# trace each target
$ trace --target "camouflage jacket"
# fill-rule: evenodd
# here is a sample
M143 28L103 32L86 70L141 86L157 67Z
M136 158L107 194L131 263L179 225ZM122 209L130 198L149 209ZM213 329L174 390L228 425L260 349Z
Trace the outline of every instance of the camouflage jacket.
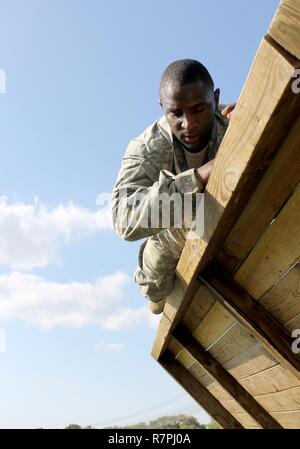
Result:
M130 141L125 153L112 196L112 203L113 225L118 234L125 240L132 241L151 236L166 228L160 222L153 227L149 218L151 214L150 209L154 203L162 193L170 195L176 192L182 195L187 194L194 195L202 191L202 186L195 173L195 169L189 169L183 149L180 143L173 135L164 115L150 126L140 135ZM221 114L219 109L215 114L215 120L211 139L208 145L203 162L203 165L215 157L229 122ZM171 212L169 228L176 227ZM144 222L149 223L146 227Z

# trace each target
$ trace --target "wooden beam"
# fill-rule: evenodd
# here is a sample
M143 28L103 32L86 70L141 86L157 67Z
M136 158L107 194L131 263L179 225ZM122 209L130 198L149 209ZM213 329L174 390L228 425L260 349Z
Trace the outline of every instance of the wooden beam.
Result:
M272 38L276 41L287 51L299 59L300 59L300 48L299 44L300 40L300 0L282 0L273 19L270 27L268 33Z
M247 327L250 331L266 348L274 357L286 366L300 379L300 355L292 353L292 338L286 329L254 299L233 279L227 274L223 270L217 263L213 263L201 273L201 279L216 292L216 298L235 315L238 320Z
M233 227L274 158L286 137L287 132L299 117L300 109L300 95L295 95L292 90L292 84L293 80L291 76L295 69L300 67L300 62L289 55L265 38L261 44L226 133L217 154L213 170L205 190L205 213L204 236L198 241L187 241L177 268L177 275L186 285L190 285L201 271L218 253Z
M300 184L298 184L290 197L279 212L274 221L266 230L242 265L234 275L235 281L246 289L253 298L259 299L277 283L300 259Z
M202 408L206 410L208 414L224 428L233 429L242 429L243 427L227 410L209 391L196 380L192 374L179 363L169 351L165 351L164 356L158 361L161 365L180 385L184 387L189 394L197 401Z
M254 246L258 239L266 229L288 198L293 192L300 179L300 153L299 149L300 137L300 116L290 131L276 156L258 186L239 218L226 241L223 245L222 254L218 255L218 259L228 273L235 273L242 264Z
M268 311L290 331L289 322L300 314L300 263L298 263L274 286L259 300L260 304Z
M258 372L249 376L238 379L241 384L253 397L257 397L258 400L265 395L265 397L272 394L286 391L288 393L297 387L300 387L298 379L282 365L278 364L266 370ZM208 388L211 393L218 399L221 401L228 399L228 396L220 386L216 383ZM298 398L298 403L295 408L291 402L289 406L285 408L291 410L300 408ZM223 368L229 371L225 364Z
M178 326L173 332L172 334L184 347L207 371L228 393L232 395L235 400L259 423L261 424L263 428L272 429L277 429L282 428L278 422L274 419L230 373L226 371L218 361L211 356L183 326Z
M159 337L154 343L152 354L157 360L168 345L168 336L183 317L199 287L197 279L200 272L216 257L263 176L284 141L288 129L294 124L300 113L300 96L293 93L291 87L293 80L290 75L300 66L300 62L285 52L266 37L262 41L230 123L216 157L213 170L205 190L205 233L202 239L187 241L177 267L176 273L182 285L183 294L173 310L171 320L164 321Z

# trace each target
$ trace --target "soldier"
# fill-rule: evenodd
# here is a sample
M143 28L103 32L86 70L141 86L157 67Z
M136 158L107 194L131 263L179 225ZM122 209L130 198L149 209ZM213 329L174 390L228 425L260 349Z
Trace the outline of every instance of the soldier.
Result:
M172 291L175 275L175 270L189 231L195 223L196 196L203 192L211 172L214 158L227 128L228 120L235 105L230 105L225 108L219 106L220 89L214 89L214 83L207 69L198 61L187 59L173 62L165 69L160 82L160 102L164 115L137 137L129 142L113 192L113 220L114 228L123 239L130 241L146 238L139 250L138 265L134 277L141 293L149 299L149 309L156 314L162 313L168 294ZM178 216L175 212L175 207L165 206L160 199L164 196L189 199L192 203L192 221L186 222L184 214L181 214L182 224L178 226ZM162 217L168 215L167 225Z

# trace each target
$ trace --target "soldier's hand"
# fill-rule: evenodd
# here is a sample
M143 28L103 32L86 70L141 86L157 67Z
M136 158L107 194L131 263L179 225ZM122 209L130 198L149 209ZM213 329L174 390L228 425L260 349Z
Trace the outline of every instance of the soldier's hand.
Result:
M234 104L230 104L225 107L221 112L223 116L225 116L229 121L231 117L236 105L236 103L232 103Z
M196 173L200 180L204 188L206 187L209 177L211 173L214 161L214 159L212 159L212 160L208 162L200 167L196 169Z

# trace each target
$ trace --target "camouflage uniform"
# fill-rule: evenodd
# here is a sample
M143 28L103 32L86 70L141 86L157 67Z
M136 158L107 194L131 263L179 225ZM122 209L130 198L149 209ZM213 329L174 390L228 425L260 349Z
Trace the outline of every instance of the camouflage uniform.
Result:
M161 193L171 195L176 192L182 195L192 195L191 199L203 190L194 168L189 168L182 145L173 135L164 115L148 128L138 137L130 141L124 156L119 174L113 191L112 202L113 220L114 228L123 239L130 241L147 238L141 245L139 253L139 263L134 275L135 280L139 287L141 293L156 302L169 294L173 286L175 270L186 240L188 229L183 222L182 230L177 228L172 210L170 212L170 222L168 228L163 227L161 221L154 227L150 221L151 207ZM218 110L215 115L212 137L206 150L203 165L214 158L227 128L228 122Z

